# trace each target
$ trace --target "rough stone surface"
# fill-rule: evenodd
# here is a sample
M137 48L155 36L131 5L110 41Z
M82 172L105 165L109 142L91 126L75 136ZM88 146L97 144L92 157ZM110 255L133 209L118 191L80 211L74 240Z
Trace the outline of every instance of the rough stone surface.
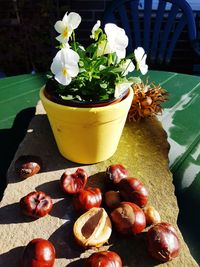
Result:
M69 172L74 170L80 165L68 161L60 155L55 144L47 118L40 102L38 102L36 114L30 125L25 138L20 145L11 165L8 172L7 180L8 184L1 203L0 204L0 267L10 266L15 267L19 266L21 256L24 248L31 239L38 237L44 238L51 241L55 246L57 255L55 265L57 267L62 267L69 266L74 267L83 266L83 259L98 249L90 249L85 251L76 245L73 237L72 228L74 221L77 216L71 204L71 198L64 196L59 187L59 180L63 172L67 169ZM174 194L174 187L172 181L172 176L168 168L168 154L169 146L167 142L166 135L158 121L154 118L138 123L127 123L124 130L118 149L114 156L108 160L97 164L83 166L90 176L89 181L89 186L100 186L104 191L104 173L107 167L112 164L120 163L126 166L129 171L130 176L139 178L146 186L149 192L149 204L153 205L160 213L162 221L168 222L172 224L178 229L177 223L178 209L176 198ZM198 265L192 257L187 246L184 241L180 232L178 232L181 242L181 252L179 257L168 263L162 264L150 258L146 252L145 243L145 232L139 235L127 238L121 237L115 234L113 229L113 233L107 245L98 250L110 249L119 253L122 259L124 266L132 266L137 267L163 265L164 266L190 267ZM19 200L28 193L35 190L40 190L52 196L54 206L52 212L48 215L37 220L30 220L20 213ZM42 158L44 166L42 172L22 181L16 175L14 169L14 162L20 156L29 154L38 155Z

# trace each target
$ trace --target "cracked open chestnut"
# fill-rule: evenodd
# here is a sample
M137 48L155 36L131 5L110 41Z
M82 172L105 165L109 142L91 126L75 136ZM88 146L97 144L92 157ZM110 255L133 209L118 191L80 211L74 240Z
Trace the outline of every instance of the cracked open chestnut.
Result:
M147 249L149 254L154 258L162 262L166 262L173 259L179 255L180 251L180 243L176 230L171 224L163 222L162 222L152 226L148 231L147 234Z
M84 264L84 267L122 267L122 261L120 257L116 252L110 251L98 251L100 252L95 252L89 256L86 260Z
M102 200L102 194L100 189L98 188L93 188L89 187L87 188L82 190L75 194L73 198L73 205L77 211L84 212L94 207L100 207Z
M39 191L37 192L33 191L35 192L31 192L22 198L20 200L20 205L21 211L26 215L35 218L39 218L44 216L48 214L52 209L53 205L52 200L50 196L45 194L46 193Z
M74 173L70 173L70 175L66 170L62 175L60 181L60 185L61 189L64 193L71 194L75 194L77 193L84 188L87 182L88 176L85 170L81 168L78 168Z
M21 267L52 267L54 266L55 258L56 252L55 254L55 249L53 245L50 241L40 238L36 238L29 242L27 246L26 246L22 256L22 260Z
M139 207L143 207L147 204L148 200L148 192L146 188L137 178L129 177L130 178L123 179L120 181L118 185L120 194L125 201L132 202L138 205Z
M19 178L24 179L28 178L28 177L32 176L40 171L42 167L42 161L40 157L32 155L22 155L24 156L20 156L15 162L15 170L19 177Z
M102 208L92 208L83 214L78 218L74 224L73 229L74 236L78 244L84 247L84 248L93 247L99 247L101 246L109 240L112 231L112 227L111 222L108 215L104 209Z
M111 219L118 233L126 235L137 234L141 232L145 229L146 225L146 219L144 213L140 207L133 203L129 202L121 202L119 206L111 212Z

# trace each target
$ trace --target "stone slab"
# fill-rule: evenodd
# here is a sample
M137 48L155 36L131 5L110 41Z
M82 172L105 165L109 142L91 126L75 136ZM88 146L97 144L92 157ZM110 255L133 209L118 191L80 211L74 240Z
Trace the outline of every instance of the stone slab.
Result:
M73 223L77 215L74 211L72 206L70 197L65 197L59 187L59 180L62 174L66 170L72 171L80 166L84 168L90 176L88 184L91 186L100 186L104 191L104 173L107 167L112 164L120 163L126 166L131 176L139 178L146 186L149 192L149 204L153 205L160 213L163 221L171 223L178 229L177 223L178 209L172 178L168 165L168 156L169 146L167 142L167 137L161 125L156 118L149 119L136 123L127 123L124 129L117 151L114 156L106 161L97 164L87 165L79 165L66 160L58 153L46 115L40 102L38 102L35 116L30 124L26 135L19 147L16 153L7 175L7 187L0 205L0 267L19 267L20 258L24 248L31 239L39 237L50 240L55 246L57 255L55 265L55 267L76 267L83 266L84 258L89 256L93 251L109 249L119 253L125 266L135 267L162 266L192 267L198 265L192 257L188 248L179 230L178 231L181 242L181 252L179 257L168 263L162 264L150 258L147 254L145 246L145 232L139 235L129 238L121 237L113 233L107 245L98 249L90 249L85 251L76 245L73 238L72 229ZM20 213L19 202L20 198L35 190L41 190L48 194L52 197L54 205L52 212L48 215L37 220L32 220L28 219ZM19 180L14 170L14 162L20 156L29 154L38 155L42 158L44 166L42 172L22 181Z

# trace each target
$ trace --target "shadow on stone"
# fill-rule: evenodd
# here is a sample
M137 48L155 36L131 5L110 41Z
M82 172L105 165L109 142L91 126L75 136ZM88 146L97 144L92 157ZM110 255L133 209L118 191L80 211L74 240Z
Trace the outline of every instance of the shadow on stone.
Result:
M85 259L80 259L75 261L74 261L66 265L65 267L82 267L85 261Z
M75 218L74 210L72 204L71 198L69 197L63 199L58 201L59 202L54 203L52 211L50 213L51 216L60 218L61 219L67 220L71 220L71 217Z
M29 217L23 214L20 209L19 203L17 202L0 208L0 224L11 224L30 223L36 220L38 220L37 219Z
M5 267L5 266L9 267L13 266L11 267L19 267L21 262L21 258L24 248L24 246L22 246L14 248L7 252L0 255L0 266Z
M53 180L55 181L49 181L51 182L44 183L40 185L35 188L36 191L40 191L44 192L49 195L50 195L52 199L57 199L66 197L66 196L61 190L59 184L59 180ZM59 179L59 177L57 178Z
M11 128L9 129L1 129L0 132L0 152L1 150L0 157L1 166L0 171L0 200L1 200L3 193L4 190L6 186L6 177L7 171L10 165L16 151L20 143L24 137L25 135L30 121L33 117L35 113L35 108L31 107L33 108L28 108L21 111L16 115L15 119Z
M60 227L49 237L49 241L52 242L56 250L56 258L60 258L73 259L79 257L80 257L80 255L83 251L81 247L76 244L73 234L73 225L74 221L69 221L65 223Z
M116 234L112 235L111 238L110 243L113 243L112 244L109 249L110 251L114 251L115 252L121 257L123 264L123 266L142 266L149 267L156 266L160 264L161 263L151 258L148 254L146 248L145 240L146 236L146 232L144 232L133 236L123 236ZM129 240L128 244L128 248L127 245L127 240Z

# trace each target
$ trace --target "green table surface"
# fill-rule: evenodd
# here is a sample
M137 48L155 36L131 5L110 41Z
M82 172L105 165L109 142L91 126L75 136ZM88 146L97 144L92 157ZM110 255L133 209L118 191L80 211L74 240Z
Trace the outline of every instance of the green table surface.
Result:
M169 100L163 105L164 109L162 114L158 117L167 133L170 146L169 157L169 162L170 168L173 174L177 197L180 208L180 222L182 226L182 230L185 235L186 241L196 240L191 235L191 229L195 231L199 228L199 221L195 219L196 211L200 206L200 117L200 77L196 76L168 72L154 71L150 71L143 78L145 82L148 77L148 81L160 85L169 92ZM22 128L26 126L30 119L27 115L29 111L33 111L39 99L39 90L45 82L45 75L35 75L27 74L0 79L0 118L1 162L4 166L4 168L8 168L8 163L4 163L7 154L12 157L18 144L14 145L13 140L20 142L23 137L23 133L19 139L16 138ZM195 252L195 247L200 247L200 233L198 229L198 238L195 245L191 245L191 250ZM9 154L11 145L13 148L12 153ZM5 149L8 145L9 149ZM3 172L0 172L1 177ZM195 236L197 237L196 231Z

